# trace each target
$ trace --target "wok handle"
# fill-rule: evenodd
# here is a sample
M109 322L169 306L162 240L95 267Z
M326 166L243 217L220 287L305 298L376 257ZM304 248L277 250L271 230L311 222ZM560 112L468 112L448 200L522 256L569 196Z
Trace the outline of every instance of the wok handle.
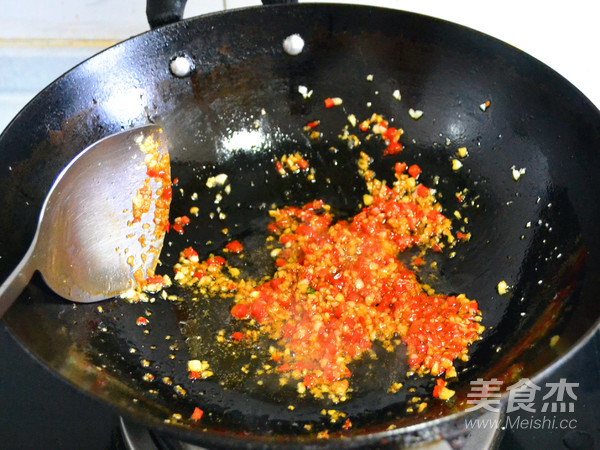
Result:
M36 269L35 266L35 259L34 255L37 239L37 232L36 237L22 260L0 287L0 319L4 314L16 300L30 281Z
M187 0L146 0L146 14L149 25L153 29L176 22L182 19ZM262 0L263 5L284 4L297 4L299 0Z
M146 5L146 14L149 25L153 29L176 22L182 19L187 0L147 0Z

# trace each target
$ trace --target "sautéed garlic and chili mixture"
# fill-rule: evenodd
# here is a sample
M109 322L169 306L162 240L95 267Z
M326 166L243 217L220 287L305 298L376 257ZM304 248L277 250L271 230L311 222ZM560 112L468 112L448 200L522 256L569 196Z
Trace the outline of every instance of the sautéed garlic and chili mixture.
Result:
M406 346L409 376L431 375L437 379L432 396L446 401L455 394L446 384L457 376L455 361L468 361L469 346L479 339L483 329L478 303L464 294L446 295L421 282L415 269L426 264L427 252L449 252L460 242L471 238L466 230L455 231L433 189L421 183L421 167L400 162L389 166L394 179L391 185L379 179L370 167L371 157L358 148L363 139L379 139L384 157L402 152L402 129L393 127L380 115L375 114L360 122L353 114L347 117L354 135L347 125L339 136L351 150L356 149L356 169L364 181L365 188L360 211L352 217L336 217L331 206L317 198L304 204L274 207L268 211L270 219L265 247L270 249L273 267L271 276L255 279L241 276L239 268L229 264L229 255L245 255L244 238L230 240L220 254L201 255L193 246L182 249L171 276L154 276L147 284L154 293L175 283L198 296L209 298L234 298L229 317L236 331L227 338L235 345L252 346L265 336L277 344L268 347L270 366L279 377L281 385L294 386L298 395L329 399L337 404L351 397L351 363L369 353L375 343L392 352L402 343ZM295 173L314 179L315 171L300 152L273 159L272 170L282 176ZM190 360L188 366L189 379L204 379L214 375L210 361ZM205 188L224 187L228 194L227 175L220 173L209 178ZM192 219L184 216L173 219L169 231L182 234ZM320 140L319 119L303 127L309 139ZM458 171L467 149L461 148L451 166ZM325 99L325 108L332 108L343 104L340 98ZM403 388L402 383L393 383L387 392L394 393ZM411 263L401 256L411 249ZM178 300L162 291L162 299ZM198 208L191 208L190 216L198 215ZM417 120L422 116L412 111L411 118ZM256 345L256 352L268 351ZM225 339L222 332L215 339Z

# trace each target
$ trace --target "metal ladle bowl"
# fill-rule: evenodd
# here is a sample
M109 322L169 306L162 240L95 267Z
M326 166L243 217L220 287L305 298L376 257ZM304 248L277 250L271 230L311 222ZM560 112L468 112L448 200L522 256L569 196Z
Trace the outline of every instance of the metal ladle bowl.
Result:
M22 260L0 287L0 318L4 314L25 288L35 271L39 270L50 288L66 299L81 303L94 302L119 295L131 288L135 270L143 266L145 270L155 267L163 244L164 233L154 234L154 206L133 224L132 201L147 177L147 167L139 144L148 137L160 140L159 152L168 153L158 125L147 125L128 130L106 137L83 150L63 169L54 182L44 202L33 241ZM158 251L147 252L151 246ZM140 236L145 236L145 241L140 241Z

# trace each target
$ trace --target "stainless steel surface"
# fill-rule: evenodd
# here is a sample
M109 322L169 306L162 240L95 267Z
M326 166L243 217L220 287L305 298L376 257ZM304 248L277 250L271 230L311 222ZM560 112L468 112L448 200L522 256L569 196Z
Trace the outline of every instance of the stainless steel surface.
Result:
M0 287L0 317L18 297L36 270L40 271L49 287L64 298L77 302L90 302L105 299L122 293L131 287L134 271L141 267L152 268L156 265L165 234L154 235L153 208L141 217L140 222L132 223L132 200L147 178L145 155L140 149L140 139L150 136L159 137L161 127L150 125L125 131L105 138L88 147L79 154L64 168L55 181L43 205L34 239L22 261ZM147 238L144 245L138 240L143 234ZM166 147L162 144L159 151L166 152ZM149 247L154 247L157 252L148 252Z

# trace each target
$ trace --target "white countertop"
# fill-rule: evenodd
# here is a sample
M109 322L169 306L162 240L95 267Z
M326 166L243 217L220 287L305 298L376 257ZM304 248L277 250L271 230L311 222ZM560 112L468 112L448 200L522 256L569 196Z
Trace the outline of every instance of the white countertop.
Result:
M8 123L33 96L60 75L81 61L114 43L147 30L148 26L145 19L145 0L21 0L3 5L3 13L0 17L0 130L4 129ZM554 69L571 82L600 108L600 59L598 55L600 36L596 30L597 16L595 2L588 0L571 0L568 4L552 7L547 3L507 0L500 2L486 2L479 0L425 0L421 1L395 0L350 0L342 3L365 4L401 9L437 17L470 27L500 39L528 53ZM209 12L260 4L260 0L189 0L185 16L189 17Z

